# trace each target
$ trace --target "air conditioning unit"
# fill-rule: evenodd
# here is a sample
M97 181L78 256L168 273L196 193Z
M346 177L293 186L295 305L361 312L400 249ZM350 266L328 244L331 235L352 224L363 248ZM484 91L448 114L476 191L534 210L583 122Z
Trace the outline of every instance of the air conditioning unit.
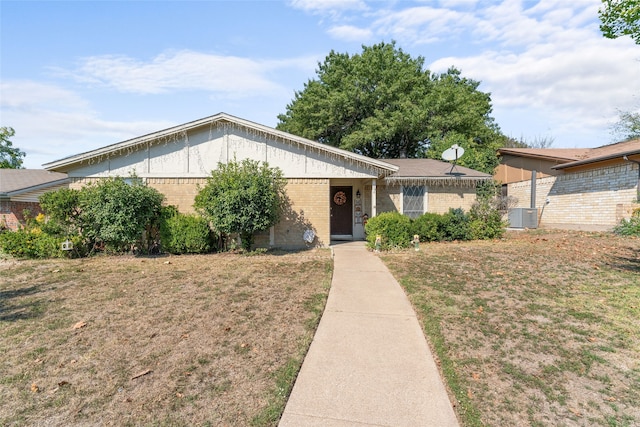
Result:
M534 208L514 208L508 211L508 220L511 228L538 228L538 209Z

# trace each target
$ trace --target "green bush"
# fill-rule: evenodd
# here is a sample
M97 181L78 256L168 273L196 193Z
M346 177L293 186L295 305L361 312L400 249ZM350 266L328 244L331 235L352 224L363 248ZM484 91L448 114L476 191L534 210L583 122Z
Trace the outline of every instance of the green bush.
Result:
M30 230L22 229L15 231L7 231L0 234L0 250L4 253L17 258L34 258L39 259L48 258L63 257L65 253L61 250L59 238L44 233L40 230L35 228Z
M631 218L627 220L623 218L620 223L614 228L614 233L625 236L640 236L640 208L635 208Z
M82 225L82 234L90 241L105 244L107 249L119 252L126 252L132 249L135 244L139 242L149 225L158 218L164 196L154 189L143 184L141 180L133 177L130 183L121 178L110 178L88 185L80 190L79 200L80 210L80 221Z
M442 230L443 226L443 216L435 213L426 213L413 220L413 229L412 234L418 234L421 242L430 242L443 240L443 234Z
M243 249L250 251L253 244L254 233L267 230L278 222L285 202L285 193L284 189L286 182L280 169L276 167L271 169L267 163L246 159L241 162L231 161L225 164L219 163L217 169L213 170L207 180L207 184L201 189L195 198L194 206L211 224L214 230L224 236L235 234L240 235Z
M450 208L448 212L444 214L442 219L443 223L442 224L443 240L450 241L459 240L463 241L472 239L472 233L469 225L470 219L468 215L460 208L455 208L457 209Z
M368 220L365 228L368 244L371 248L375 247L376 236L381 235L381 244L380 249L386 250L394 248L404 248L409 246L411 242L413 228L410 218L397 212L382 213Z
M196 253L206 253L211 251L212 247L212 233L207 221L203 218L199 216L182 214L175 211L169 210L169 214L164 214L160 223L160 235L162 250L173 254Z
M502 220L502 215L498 209L489 201L485 200L478 200L472 207L469 213L469 222L470 238L475 240L492 239L498 238L502 236L506 229L506 222Z

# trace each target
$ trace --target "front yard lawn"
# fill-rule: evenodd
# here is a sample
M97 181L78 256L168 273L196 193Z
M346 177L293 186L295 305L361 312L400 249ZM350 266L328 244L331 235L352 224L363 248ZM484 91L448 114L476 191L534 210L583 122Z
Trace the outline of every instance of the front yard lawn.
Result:
M44 425L51 426L88 425L169 425L173 426L212 425L239 426L276 424L323 309L330 284L332 265L328 249L301 252L248 256L228 254L162 257L97 257L82 260L0 261L0 425Z
M511 232L502 240L477 242L422 244L420 252L408 251L384 254L382 258L404 287L418 313L454 398L456 408L465 426L640 426L640 239L618 237L611 234L541 231Z

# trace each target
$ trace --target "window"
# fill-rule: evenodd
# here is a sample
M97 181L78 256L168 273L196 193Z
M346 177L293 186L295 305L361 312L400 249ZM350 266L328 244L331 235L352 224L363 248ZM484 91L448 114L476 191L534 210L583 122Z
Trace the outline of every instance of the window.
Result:
M403 214L411 218L417 218L425 212L424 208L424 204L425 186L403 186Z

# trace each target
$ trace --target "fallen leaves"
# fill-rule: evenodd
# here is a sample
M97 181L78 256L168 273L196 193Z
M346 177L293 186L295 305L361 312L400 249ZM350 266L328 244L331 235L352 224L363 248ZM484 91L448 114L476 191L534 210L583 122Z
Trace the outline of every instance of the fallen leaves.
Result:
M75 330L83 328L87 326L87 322L81 321L73 325L73 329Z

